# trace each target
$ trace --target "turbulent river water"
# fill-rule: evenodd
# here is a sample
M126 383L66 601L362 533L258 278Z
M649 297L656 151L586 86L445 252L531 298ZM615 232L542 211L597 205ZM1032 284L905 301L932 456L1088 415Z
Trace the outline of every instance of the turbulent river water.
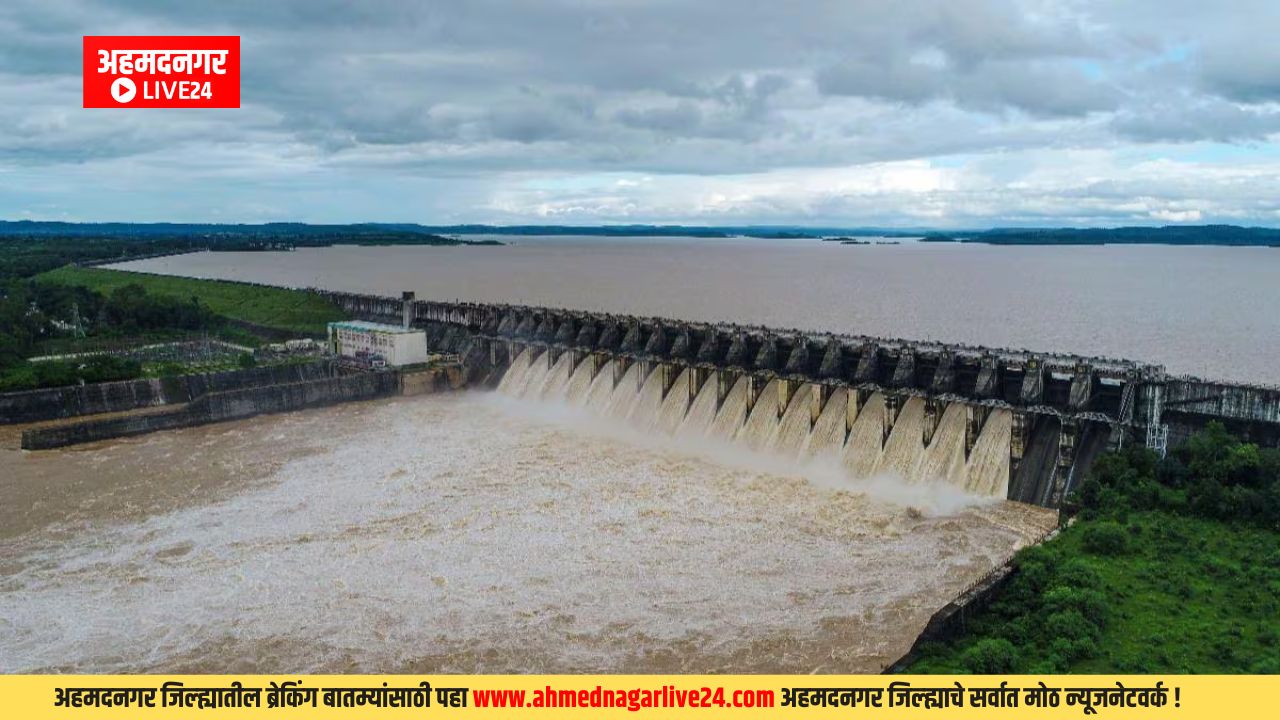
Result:
M833 466L708 441L674 442L663 434L567 402L510 392L429 396L354 404L38 453L17 451L14 428L0 442L0 671L34 671L703 672L874 672L903 653L935 609L1054 523L1050 512L945 487L874 476L860 480Z

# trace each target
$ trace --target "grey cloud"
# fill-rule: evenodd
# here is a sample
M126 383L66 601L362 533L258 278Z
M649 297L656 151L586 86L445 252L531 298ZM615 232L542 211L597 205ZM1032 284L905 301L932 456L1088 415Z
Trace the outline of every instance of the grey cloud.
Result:
M819 71L816 77L818 88L826 94L858 96L913 103L921 103L940 97L945 89L942 75L935 69L901 59L896 59L879 65L862 61L827 67Z
M811 112L844 97L896 104L951 103L964 110L995 115L1013 109L1044 118L1073 117L1117 109L1126 94L1104 78L1088 77L1077 64L1083 59L1100 63L1107 75L1106 50L1115 38L1089 28L1106 27L1107 7L1004 0L906 0L896 4L819 0L805 4L718 2L572 2L514 3L497 0L369 1L360 3L303 1L194 3L171 1L105 3L61 0L48 11L45 3L19 0L0 12L0 34L43 38L43 52L21 46L5 70L20 73L76 73L77 34L120 32L131 26L158 32L232 32L242 35L245 55L244 102L276 113L279 132L332 152L358 144L465 143L510 140L523 144L571 142L597 144L575 158L653 158L656 146L697 138L735 139L747 146L764 138L832 138L825 114ZM982 136L998 148L1022 132L1013 121ZM584 115L546 98L569 98L605 112ZM921 156L929 142L919 140L898 146L900 157ZM759 153L785 165L789 154L775 147ZM798 161L812 154L811 148L795 146L790 154ZM712 162L704 172L744 170ZM722 158L748 156L753 148L745 147ZM845 161L849 155L831 151L831 162ZM858 124L856 110L840 121ZM522 97L525 87L541 99Z
M1115 108L1120 94L1101 82L1093 81L1071 65L1061 62L1020 62L1004 61L983 63L962 72L901 60L880 66L864 63L824 68L817 75L818 87L827 94L861 96L915 104L941 100L953 102L961 107L990 112L1014 109L1045 116L1071 116Z
M1280 112L1274 109L1244 106L1221 100L1184 99L1180 102L1156 101L1149 105L1127 109L1113 119L1113 128L1124 137L1143 142L1184 142L1208 139L1226 143L1263 140L1280 130Z
M1274 104L1280 101L1280 52L1270 36L1279 20L1276 2L1242 0L1235 14L1216 5L1179 0L1115 3L1080 0L812 0L805 3L660 0L548 0L536 3L495 0L309 0L190 2L179 0L9 0L0 7L0 160L52 168L134 157L144 163L178 148L224 159L247 147L289 164L304 155L313 171L394 173L422 179L472 177L480 188L501 173L641 173L719 176L966 154L987 155L1040 149L1141 147L1144 143L1263 142L1280 129ZM225 113L88 112L78 109L81 34L241 34L244 53L243 109Z
M1264 39L1246 37L1234 46L1225 43L1206 49L1201 57L1203 86L1225 98L1245 103L1280 102L1280 40L1274 36L1275 29L1280 26L1280 17L1276 22L1268 25L1268 37Z
M972 68L987 62L1095 55L1097 51L1087 38L1078 18L1065 12L1054 13L1053 4L1006 2L958 2L933 5L934 14L923 35L939 47L961 68Z
M983 73L970 76L960 82L957 101L963 106L993 109L1012 107L1034 114L1049 116L1072 116L1113 109L1121 99L1119 93L1105 84L1091 80L1075 67L1061 63L1031 64L1000 63L989 68Z
M666 132L674 132L686 134L700 125L702 118L700 110L693 104L687 101L664 107L637 109L628 108L618 111L615 117L623 124L631 127Z

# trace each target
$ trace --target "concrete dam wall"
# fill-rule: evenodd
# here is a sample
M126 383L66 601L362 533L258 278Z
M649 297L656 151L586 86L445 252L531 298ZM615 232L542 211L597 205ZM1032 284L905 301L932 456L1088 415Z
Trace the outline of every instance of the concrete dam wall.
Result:
M792 408L793 399L809 397L809 433L823 433L820 443L839 444L859 473L890 469L905 476L941 478L957 484L1002 487L1011 499L1055 508L1076 485L1103 450L1140 442L1160 452L1211 421L1222 422L1245 438L1267 445L1280 444L1280 388L1168 376L1163 367L1126 360L865 336L856 336L508 305L416 301L361 294L321 292L355 317L393 322L406 318L426 330L431 351L457 353L463 360L468 382L496 386L526 348L541 348L552 367L567 353L571 380L585 362L593 377L607 368L617 385L635 365L636 403L654 401L641 393L655 372L663 404L673 388L692 394L688 412L714 378L716 413L743 397L742 423L751 423L761 397L792 435L800 435L803 412ZM842 427L833 421L832 399L847 415ZM1007 445L1007 457L986 450L989 444ZM1006 472L1006 483L975 479ZM755 436L749 443L780 443Z
M33 428L22 433L22 448L29 450L42 450L95 441L251 417L255 415L326 406L338 403L398 395L401 391L401 378L398 372L365 373L207 393L185 405L169 411L86 421L51 427Z
M97 414L122 412L161 405L182 404L207 393L328 378L336 375L332 362L309 363L150 379L93 384L0 394L0 424L35 422Z
M838 444L856 473L893 472L907 478L941 479L966 487L989 487L1011 499L1051 507L1061 504L1102 451L1136 441L1163 453L1169 444L1216 419L1249 438L1271 445L1280 439L1280 388L1171 377L1159 366L1118 359L727 324L705 323L523 306L417 301L348 293L320 292L348 313L364 319L397 322L404 318L427 331L430 350L460 355L470 383L497 386L526 349L539 348L549 368L569 356L560 372L575 380L585 362L591 379L606 369L615 384L636 382L635 403L666 403L671 390L690 395L688 414L698 399L713 397L717 422L753 424L754 430L736 430L751 446L784 442L767 436L766 412L755 410L761 399L791 436L820 433L819 443ZM808 402L806 430L802 411L792 402ZM844 423L832 420L844 407ZM1008 455L988 450L998 443Z

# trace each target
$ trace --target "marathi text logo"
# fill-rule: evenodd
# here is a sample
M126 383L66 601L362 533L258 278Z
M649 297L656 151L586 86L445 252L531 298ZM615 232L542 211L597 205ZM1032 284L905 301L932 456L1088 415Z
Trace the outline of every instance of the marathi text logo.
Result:
M126 107L176 107L239 108L239 36L84 36L84 108Z

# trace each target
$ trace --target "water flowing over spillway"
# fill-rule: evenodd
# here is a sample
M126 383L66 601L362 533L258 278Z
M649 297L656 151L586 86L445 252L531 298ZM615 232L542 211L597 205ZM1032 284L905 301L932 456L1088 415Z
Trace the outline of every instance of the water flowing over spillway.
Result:
M824 388L814 383L799 383L787 398L784 379L767 380L750 404L751 379L738 376L723 397L714 372L695 388L695 368L681 367L673 380L663 373L677 371L615 358L602 363L590 358L576 362L574 353L553 354L539 347L521 350L497 387L501 394L527 400L564 400L604 419L622 421L639 430L681 440L711 438L751 452L794 461L837 460L852 480L882 477L913 485L941 485L978 496L1003 498L1008 491L1011 418L1008 409L991 410L966 458L966 406L953 402L939 409L932 436L926 444L927 405L922 397L906 397L888 426L884 420L891 407L885 393L873 392L858 405L857 390L845 387Z

